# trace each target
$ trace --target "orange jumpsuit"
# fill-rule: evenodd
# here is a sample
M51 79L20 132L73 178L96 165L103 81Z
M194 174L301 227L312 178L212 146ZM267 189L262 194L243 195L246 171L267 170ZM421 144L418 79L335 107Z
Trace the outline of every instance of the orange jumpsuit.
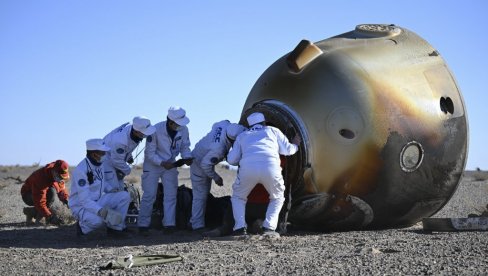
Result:
M44 167L37 170L30 175L26 180L21 189L21 194L23 199L31 195L34 206L38 213L40 213L43 217L47 217L51 216L51 212L48 207L47 196L48 190L52 187L55 189L58 197L62 202L67 202L69 195L65 187L64 182L56 182L53 177L52 172L55 162L53 162L48 164Z

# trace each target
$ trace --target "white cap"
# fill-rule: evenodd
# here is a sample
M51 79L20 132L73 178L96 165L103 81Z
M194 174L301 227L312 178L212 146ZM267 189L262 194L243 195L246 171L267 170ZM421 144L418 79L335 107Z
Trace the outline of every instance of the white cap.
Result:
M247 129L243 126L239 124L232 123L228 125L226 129L226 134L229 139L234 140L236 139L239 134L246 130Z
M151 125L151 123L149 119L145 117L138 116L133 118L133 128L138 131L142 133L147 136L148 136L152 134L156 131L156 128L155 127Z
M176 123L181 126L183 126L187 125L190 121L188 117L186 117L186 113L184 109L178 106L173 106L169 108L168 113L168 118Z
M256 125L254 124L260 123L265 121L265 118L263 114L258 112L256 112L251 114L247 117L247 121L249 125L249 126Z
M98 139L90 139L86 141L86 149L89 150L108 151L111 149L107 146L105 144L103 140L104 139L100 139L96 138Z

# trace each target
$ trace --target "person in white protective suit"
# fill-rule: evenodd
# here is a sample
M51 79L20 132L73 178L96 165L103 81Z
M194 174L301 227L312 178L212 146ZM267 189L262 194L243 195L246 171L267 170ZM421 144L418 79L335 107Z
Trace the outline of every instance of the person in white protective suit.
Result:
M214 123L210 132L199 141L192 152L193 157L195 158L191 166L191 177L193 194L192 207L192 216L190 220L192 230L202 230L205 226L205 213L207 198L210 191L212 179L218 186L223 186L223 182L222 178L215 170L215 165L222 161L226 156L237 136L246 129L238 124L230 123L227 119L219 122Z
M87 234L100 227L107 226L107 235L117 237L126 237L125 228L125 219L130 201L130 196L128 192L119 189L113 180L116 176L115 172L110 166L106 166L104 161L105 153L111 149L105 145L102 139L91 139L86 141L87 156L77 166L72 172L72 178L69 205L73 215L78 220L77 227L77 235Z
M155 124L156 132L146 138L145 159L144 159L142 179L142 187L143 193L141 201L139 215L137 220L140 233L144 235L148 234L153 206L157 193L159 179L162 179L163 189L163 217L162 224L165 232L170 233L176 229L175 213L178 183L178 172L176 168L184 164L191 165L192 159L190 147L189 132L186 126L190 121L184 109L177 106L169 108L166 121ZM181 159L176 161L177 155L181 155Z
M298 135L293 139L293 143L290 143L286 136L277 128L270 126L266 126L264 114L257 112L249 115L247 119L249 130L242 133L238 136L232 148L227 157L227 162L232 165L239 165L238 175L233 185L233 190L231 199L235 224L233 229L235 235L247 235L247 227L245 219L245 208L248 195L257 183L261 183L265 188L269 194L270 201L268 205L263 226L263 235L276 236L280 236L275 230L277 226L280 211L284 202L284 194L285 188L280 165L280 155L293 155L299 150L300 139Z
M129 175L131 171L129 164L133 164L134 160L132 153L144 138L154 133L156 129L151 124L150 120L144 117L137 116L133 118L132 124L126 123L118 127L105 136L103 139L105 143L111 149L107 153L107 166L112 166L115 171L117 176L114 180L118 183L121 189L125 188L123 180L125 176Z

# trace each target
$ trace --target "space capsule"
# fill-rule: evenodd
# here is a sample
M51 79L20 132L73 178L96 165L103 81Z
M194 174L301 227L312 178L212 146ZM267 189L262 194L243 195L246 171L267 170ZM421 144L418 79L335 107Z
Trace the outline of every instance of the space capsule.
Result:
M262 112L270 125L277 127L290 139L297 134L302 138L299 152L287 158L283 171L289 208L288 221L296 227L326 231L335 230L376 229L409 226L436 213L446 204L455 191L463 173L467 157L468 143L468 125L465 107L458 85L439 52L415 33L399 26L378 24L357 25L353 31L313 43L304 39L293 50L276 61L258 79L247 98L241 116L241 124L247 124L245 119L251 112Z

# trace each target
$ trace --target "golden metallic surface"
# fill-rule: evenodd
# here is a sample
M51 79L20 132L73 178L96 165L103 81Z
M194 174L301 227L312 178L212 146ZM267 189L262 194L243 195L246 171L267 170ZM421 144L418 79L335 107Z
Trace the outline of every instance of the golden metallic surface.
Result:
M376 24L362 24L353 31L314 43L303 41L290 53L278 60L265 71L253 87L244 106L241 121L249 112L262 111L269 121L287 134L289 138L296 133L302 136L303 143L300 156L289 158L284 172L287 184L291 186L292 208L290 212L290 220L305 227L310 226L321 229L368 227L389 227L409 225L435 213L447 202L457 187L466 162L468 133L464 102L455 80L441 56L431 45L411 31L397 26ZM300 205L304 200L321 194L328 195L319 197L327 204L314 204L322 212L314 211L313 219L309 219L310 205ZM365 218L359 223L349 221L357 218L357 212L370 213L373 219Z
M309 41L305 40L302 40L293 51L289 54L287 59L288 65L294 72L298 72L303 69L306 65L312 61L323 53L320 49Z

